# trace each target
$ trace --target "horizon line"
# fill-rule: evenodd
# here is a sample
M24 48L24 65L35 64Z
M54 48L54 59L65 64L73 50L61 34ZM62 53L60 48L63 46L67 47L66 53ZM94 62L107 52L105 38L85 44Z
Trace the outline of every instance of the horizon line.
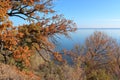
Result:
M76 28L79 29L120 29L120 28Z

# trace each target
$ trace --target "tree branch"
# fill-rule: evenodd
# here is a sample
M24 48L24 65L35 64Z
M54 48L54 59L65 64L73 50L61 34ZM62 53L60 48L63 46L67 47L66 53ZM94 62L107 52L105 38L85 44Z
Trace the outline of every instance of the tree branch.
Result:
M35 48L39 54L45 62L51 62L49 60L45 59L38 49L35 47Z

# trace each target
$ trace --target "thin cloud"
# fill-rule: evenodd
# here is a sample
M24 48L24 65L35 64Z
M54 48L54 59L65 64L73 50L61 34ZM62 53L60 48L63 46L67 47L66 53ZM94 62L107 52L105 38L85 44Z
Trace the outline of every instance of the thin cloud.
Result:
M112 22L120 22L120 19L104 19L100 21Z
M120 28L120 24L102 24L104 25L100 24L97 24L93 25L79 25L78 28Z
M100 20L95 20L85 21L87 22L84 21L83 25L81 21L81 25L80 23L78 27L81 28L120 28L120 19L98 19Z

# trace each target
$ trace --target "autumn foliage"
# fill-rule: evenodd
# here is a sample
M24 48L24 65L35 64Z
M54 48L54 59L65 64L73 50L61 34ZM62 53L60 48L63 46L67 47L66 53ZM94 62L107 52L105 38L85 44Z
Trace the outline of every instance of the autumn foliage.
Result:
M96 31L95 33L94 31L94 34L88 37L83 45L76 45L75 48L71 51L66 51L67 55L70 55L72 59L74 62L74 67L75 65L78 69L82 69L81 76L82 74L82 79L80 80L84 79L82 80L119 80L120 78L119 76L120 72L120 65L119 67L120 59L120 46L117 41L103 32Z
M54 51L55 46L50 39L50 38L55 37L60 34L63 35L68 36L68 32L72 32L76 30L77 29L72 27L76 25L72 22L73 21L67 20L61 15L53 15L51 14L56 12L52 9L53 4L53 0L0 0L0 54L4 57L4 61L5 63L9 63L9 61L12 57L13 58L15 62L19 63L25 66L29 66L30 64L30 62L29 61L31 56L37 51L44 60L46 59L41 55L40 51L43 49L48 52L50 53L48 54L55 56L55 59L61 61L62 61L62 57L61 56L57 57L59 55L58 52L55 52ZM12 20L8 19L11 17L16 17L20 18L29 22L29 24L22 24L18 26L14 26L14 22L12 22ZM52 15L49 17L46 16L50 14ZM57 53L57 55L55 54Z
M70 51L64 50L62 55L54 50L55 49L56 39L60 36L58 35L63 35L67 37L69 37L69 32L73 32L76 30L75 23L74 23L70 20L65 19L63 15L61 15L57 14L55 10L53 10L53 6L54 0L0 0L0 61L3 65L7 64L16 66L18 71L21 70L20 75L27 75L34 78L35 77L39 79L35 74L41 76L41 79L50 80L119 80L120 78L120 46L117 42L117 41L103 33L104 32L97 32L97 31L92 35L86 39L85 44L81 45L76 45L74 49ZM45 62L41 64L34 69L30 66L37 66L35 65L31 65L32 63L29 61L33 60L34 64L34 59L30 58L37 54ZM11 17L20 18L24 21L25 21L29 22L16 26L14 26L14 21L9 18ZM68 60L62 57L69 56L69 58L73 63L74 64L69 64ZM48 54L50 58L50 60L46 59L48 58L44 56L44 54ZM5 69L7 68L4 65ZM7 73L7 70L4 71Z

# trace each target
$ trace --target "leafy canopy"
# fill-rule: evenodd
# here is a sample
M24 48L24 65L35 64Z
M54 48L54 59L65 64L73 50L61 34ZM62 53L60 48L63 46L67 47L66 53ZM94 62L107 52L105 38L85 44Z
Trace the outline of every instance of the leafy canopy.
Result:
M72 32L76 30L76 28L74 28L75 24L70 20L65 19L62 15L57 15L53 9L53 0L0 0L0 40L0 53L4 58L4 62L7 63L8 63L9 59L9 57L12 57L13 58L15 62L19 62L26 66L30 65L29 60L30 60L30 56L34 54L36 50L45 61L46 59L40 54L41 50L45 50L46 51L50 54L54 55L55 59L59 61L62 61L62 58L58 52L54 52L55 45L53 44L54 40L55 37L59 35L63 35L68 36L68 32ZM21 24L20 26L16 26L12 25L15 24L8 18L11 17L16 17L20 18L29 22L29 24ZM50 40L49 38L52 38L52 42Z

